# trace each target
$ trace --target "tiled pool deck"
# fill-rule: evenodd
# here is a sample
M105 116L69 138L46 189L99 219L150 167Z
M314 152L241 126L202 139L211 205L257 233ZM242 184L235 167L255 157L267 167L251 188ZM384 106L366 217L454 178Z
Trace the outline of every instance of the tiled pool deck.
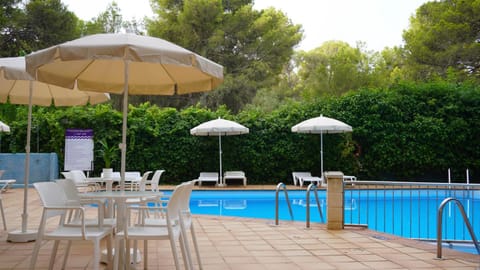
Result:
M196 215L194 221L204 269L208 270L265 269L285 270L306 269L480 269L480 255L467 254L444 249L442 260L436 259L436 246L413 240L404 239L361 228L348 228L337 231L327 230L325 225L313 224L310 229L305 229L305 224L298 222L281 222L279 226L274 226L270 220L235 218ZM29 264L34 243L7 243L7 232L2 229L0 233L0 269L27 269ZM23 204L23 189L11 189L2 194L9 231L21 228L21 216ZM168 241L149 241L149 269L174 269L173 261ZM71 254L66 269L91 269L92 247L91 242L73 243ZM41 212L40 201L35 191L30 188L28 208L29 217L28 224L30 229L36 229L39 223ZM52 245L51 241L42 247L36 269L47 269L49 256ZM63 246L61 246L54 269L61 269ZM267 189L274 190L275 186L251 186L247 188ZM143 269L142 261L137 269ZM108 269L103 264L101 268Z

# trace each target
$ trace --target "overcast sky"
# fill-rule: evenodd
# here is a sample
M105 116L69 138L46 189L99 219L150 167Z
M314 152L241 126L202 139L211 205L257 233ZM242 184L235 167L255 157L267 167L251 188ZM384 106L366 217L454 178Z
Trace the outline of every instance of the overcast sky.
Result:
M272 6L285 12L292 22L303 26L304 38L297 49L310 50L319 46L324 42L330 40L339 40L348 42L353 47L357 41L365 41L368 49L379 51L387 46L391 47L403 44L402 37L402 32L408 28L410 16L415 14L415 10L428 0L255 0L255 8L260 9ZM62 0L77 16L84 20L89 20L106 10L108 5L113 0ZM132 18L141 19L145 16L153 16L148 0L116 0L123 16L127 20Z

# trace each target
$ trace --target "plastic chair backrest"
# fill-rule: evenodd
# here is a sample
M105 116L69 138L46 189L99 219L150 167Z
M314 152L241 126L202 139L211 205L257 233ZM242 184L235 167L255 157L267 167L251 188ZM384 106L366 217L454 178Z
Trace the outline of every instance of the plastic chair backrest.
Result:
M182 183L185 187L182 190L182 198L180 204L181 204L180 207L182 212L190 212L190 199L194 184L194 182L193 181L190 181Z
M70 173L70 177L69 178L73 180L76 184L84 184L86 181L86 176L84 172L80 170L72 170L68 173Z
M164 170L156 170L153 176L152 175L151 184L151 189L155 191L158 191L160 179L162 174L166 171Z
M35 188L38 193L44 207L67 206L67 198L65 192L61 186L54 182L37 182L33 184ZM65 210L59 210L55 211L48 211L46 218L65 214Z
M141 191L145 191L146 187L146 182L149 176L152 172L153 171L148 171L143 174L139 184L139 190Z
M62 187L65 193L68 200L70 201L74 201L78 202L80 201L80 197L78 194L78 189L76 188L75 183L72 179L58 179L60 180L56 180L56 183Z
M172 193L167 205L167 224L172 227L179 223L179 216L181 208L181 204L184 193L184 189L187 187L186 185L182 183L182 184L176 186L176 187Z

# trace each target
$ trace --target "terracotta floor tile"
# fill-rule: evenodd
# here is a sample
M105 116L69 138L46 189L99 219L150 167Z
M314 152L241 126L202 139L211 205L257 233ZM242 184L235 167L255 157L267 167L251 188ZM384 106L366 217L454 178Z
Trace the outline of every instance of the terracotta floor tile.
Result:
M331 269L461 269L479 270L480 256L444 250L444 259L436 260L435 246L420 242L383 234L363 228L352 228L347 226L345 230L329 231L324 224L312 224L310 229L305 229L305 223L283 221L276 227L271 220L194 215L194 223L203 266L207 270L290 270ZM0 269L24 270L28 268L34 243L10 243L6 241L8 233L0 229ZM148 266L152 269L174 269L173 259L168 241L148 241L149 257ZM21 225L20 213L23 202L23 189L13 189L2 194L9 230L19 229ZM92 246L89 242L73 243L67 269L91 269L92 253ZM36 229L40 220L41 208L36 191L29 189L29 228ZM36 266L38 270L47 268L52 246L52 242L46 242L42 246ZM54 269L60 269L64 252L60 249ZM143 267L144 261L137 265L138 269ZM99 269L105 269L106 265L101 264ZM189 239L192 252L194 246ZM198 263L193 255L194 264ZM143 243L139 248L143 252ZM380 234L381 238L374 238Z

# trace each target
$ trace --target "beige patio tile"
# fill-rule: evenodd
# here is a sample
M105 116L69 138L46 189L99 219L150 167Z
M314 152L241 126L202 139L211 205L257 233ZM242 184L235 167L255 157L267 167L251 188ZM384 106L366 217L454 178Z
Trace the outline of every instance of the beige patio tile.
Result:
M317 270L319 269L326 270L339 269L334 266L330 264L322 262L318 262L314 263L310 262L298 262L297 264L300 269L305 270Z
M274 226L271 221L259 219L248 219L199 215L194 215L194 222L204 270L290 270L331 269L462 269L478 270L480 263L480 256L444 250L444 259L436 260L435 247L421 242L390 236L378 239L371 236L384 235L362 228L348 228L338 231L330 231L322 224L312 224L311 229L305 229L305 224L301 222L283 222L278 226ZM0 231L0 269L27 270L34 243L12 243L6 242L7 235L6 231ZM148 265L150 269L174 269L173 259L168 241L149 241L149 258ZM20 215L23 195L21 189L14 189L2 194L6 211L9 229L19 229L21 222ZM88 242L73 245L66 269L91 269L92 245ZM40 218L41 209L37 194L30 189L29 204L29 226L34 229ZM47 268L52 246L50 242L42 246L36 270ZM60 250L54 269L60 269L64 251ZM143 268L143 261L136 267ZM194 265L198 262L193 255ZM101 269L105 269L107 265L101 265ZM141 243L140 250L144 250Z
M331 262L333 263L329 263L336 269L342 269L355 270L372 269L372 268L360 262ZM385 269L387 269L386 267Z
M235 270L246 270L244 269L253 270L264 270L266 269L264 265L259 263L255 264L249 263L245 263L245 262L242 264L238 264L230 265L230 268L228 269Z
M379 261L381 262L375 261L373 261L361 262L366 265L371 269L382 269L380 270L389 269L405 269L405 267L389 261L384 260L386 261Z
M337 250L329 248L330 249L322 249L310 250L311 253L317 256L332 256L341 255L344 253L341 251Z
M265 269L272 270L303 270L303 268L293 263L273 263L265 265ZM319 269L321 268L316 268Z
M328 256L322 257L324 261L331 263L340 262L355 262L355 260L348 256L342 255L331 255L333 256Z

